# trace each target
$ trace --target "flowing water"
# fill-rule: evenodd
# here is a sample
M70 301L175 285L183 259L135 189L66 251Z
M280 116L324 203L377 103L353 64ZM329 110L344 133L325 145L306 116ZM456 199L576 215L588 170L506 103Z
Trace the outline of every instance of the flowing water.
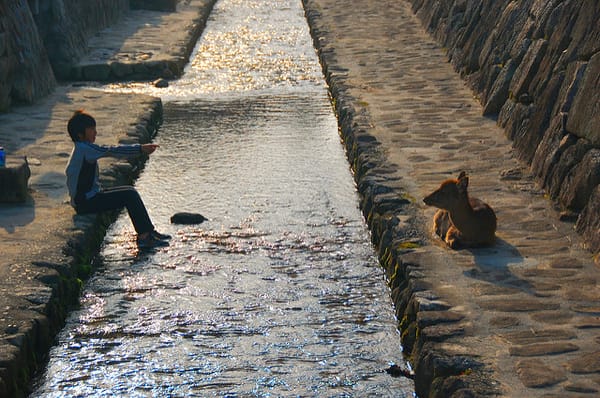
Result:
M164 103L164 123L156 139L161 148L153 154L136 184L159 231L174 235L169 247L149 252L137 251L133 229L127 215L123 213L109 231L98 259L98 270L86 285L79 309L71 315L31 396L48 397L77 396L83 397L296 396L376 396L413 397L411 381L392 377L384 371L392 364L404 364L391 299L358 207L357 195L337 131L337 125L299 0L222 0L218 2L184 76L166 89L135 85L108 88L112 90L133 90L162 96ZM169 216L178 211L198 212L210 219L202 224L182 227L169 224Z

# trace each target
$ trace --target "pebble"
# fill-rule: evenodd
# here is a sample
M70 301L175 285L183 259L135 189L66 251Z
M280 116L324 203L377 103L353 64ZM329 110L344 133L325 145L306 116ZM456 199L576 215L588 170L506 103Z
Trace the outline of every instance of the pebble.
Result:
M171 223L176 224L188 224L186 225L195 224L199 224L207 220L203 215L196 213L183 212L179 212L172 215L170 219Z

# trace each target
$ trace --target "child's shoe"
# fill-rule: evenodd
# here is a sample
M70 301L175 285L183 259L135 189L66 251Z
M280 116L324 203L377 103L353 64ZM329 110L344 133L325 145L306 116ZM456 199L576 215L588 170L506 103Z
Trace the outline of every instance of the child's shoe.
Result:
M171 235L165 234L163 234L155 230L154 230L149 234L155 238L159 240L169 240L172 238Z
M146 249L160 247L169 246L169 243L166 241L158 239L151 233L145 238L137 238L137 242L138 248L142 249Z

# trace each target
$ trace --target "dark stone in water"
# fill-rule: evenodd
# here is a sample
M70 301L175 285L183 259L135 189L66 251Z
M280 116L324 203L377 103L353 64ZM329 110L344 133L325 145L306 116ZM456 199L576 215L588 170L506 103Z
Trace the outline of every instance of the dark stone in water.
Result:
M159 78L153 82L153 85L158 88L165 88L169 86L169 82L165 79L163 78Z
M171 223L176 224L199 224L207 220L205 217L197 213L180 212L175 214L170 218Z

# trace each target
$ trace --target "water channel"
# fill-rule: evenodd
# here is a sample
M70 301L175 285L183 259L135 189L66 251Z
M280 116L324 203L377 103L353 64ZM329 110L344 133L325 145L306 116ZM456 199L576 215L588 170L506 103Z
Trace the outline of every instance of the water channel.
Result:
M222 0L217 3L184 76L165 89L132 85L109 87L113 90L134 90L161 96L164 103L164 123L155 140L162 147L151 157L136 184L158 229L173 235L170 247L150 252L137 251L133 229L126 214L122 214L109 231L98 259L98 270L87 284L78 310L71 315L52 352L45 372L36 385L32 397L76 397L305 396L374 396L413 397L411 381L392 377L384 371L392 364L404 364L391 298L358 207L357 193L337 131L337 124L299 0ZM182 227L169 224L169 216L178 211L200 212L210 220L200 225Z

